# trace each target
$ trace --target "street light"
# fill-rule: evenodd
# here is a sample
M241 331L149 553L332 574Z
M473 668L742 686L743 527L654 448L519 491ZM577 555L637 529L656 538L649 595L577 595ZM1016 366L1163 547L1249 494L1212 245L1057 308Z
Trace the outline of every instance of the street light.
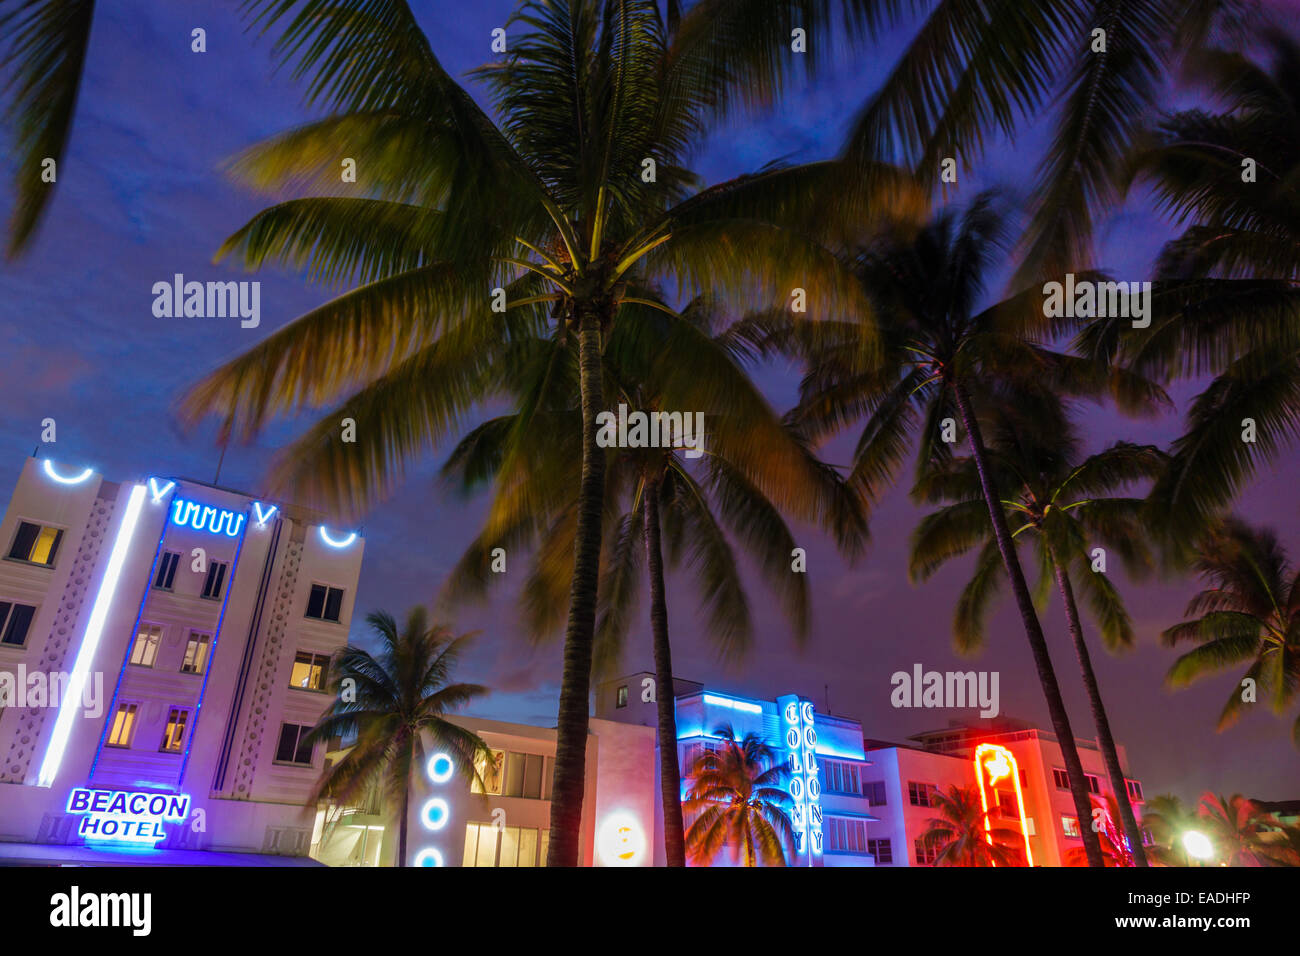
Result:
M1183 844L1189 856L1199 861L1203 861L1212 858L1214 852L1212 843L1204 834L1198 831L1188 830L1183 835Z

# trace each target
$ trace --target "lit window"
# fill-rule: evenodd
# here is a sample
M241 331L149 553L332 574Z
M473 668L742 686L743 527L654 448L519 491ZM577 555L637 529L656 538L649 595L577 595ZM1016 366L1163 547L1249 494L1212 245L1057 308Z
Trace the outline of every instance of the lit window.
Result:
M0 644L19 647L24 646L36 608L28 605L0 600Z
M542 784L544 757L539 755L516 753L508 753L506 759L503 795L539 799L542 795Z
M129 663L144 667L153 667L155 662L162 633L162 627L154 624L141 624L131 651Z
M859 767L855 764L831 760L823 760L821 764L824 778L822 784L825 790L839 793L856 794L860 793L859 774Z
M182 673L202 674L205 668L210 646L211 639L210 635L197 632L190 632L183 661L180 669Z
M311 728L307 726L283 722L275 758L276 762L308 766L312 764L312 744L308 737Z
M1080 835L1078 821L1076 817L1066 815L1062 815L1061 819L1063 832L1068 837L1078 838Z
M314 654L307 652L298 652L295 657L291 675L290 685L296 688L319 691L325 689L325 680L329 659L328 655Z
M475 759L475 769L478 776L485 785L481 786L478 779L474 780L471 785L472 792L500 795L502 791L502 783L505 755L503 751L491 750L490 756L479 753Z
M466 828L466 839L462 862L465 867L529 867L544 866L545 862L549 831L523 827L499 827L493 824L469 823Z
M846 819L827 816L826 821L826 849L831 852L864 853L867 849L867 843L865 821L858 819Z
M627 685L623 685L617 688L616 697L616 708L625 708L628 703L628 689Z
M165 730L160 747L160 751L178 753L182 751L188 714L186 710L178 708L171 708L169 714Z
M210 562L201 595L204 599L219 600L222 596L222 587L224 583L228 565L223 562Z
M154 583L155 588L166 590L172 590L176 571L179 563L180 554L176 552L164 552L159 559L158 571Z
M109 746L122 747L129 747L135 723L138 705L134 703L122 703L119 707L114 717L107 743Z
M324 585L312 584L305 617L335 622L339 621L344 590Z
M62 530L21 520L8 556L11 559L49 567L54 565L63 534Z

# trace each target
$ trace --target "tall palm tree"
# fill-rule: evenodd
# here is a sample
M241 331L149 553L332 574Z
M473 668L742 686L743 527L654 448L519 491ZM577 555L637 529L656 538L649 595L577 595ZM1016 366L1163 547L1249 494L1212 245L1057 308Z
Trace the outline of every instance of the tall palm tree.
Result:
M1119 442L1087 458L1080 457L1078 440L1062 407L1049 396L1040 396L995 416L989 443L989 465L1015 540L1027 541L1035 548L1041 591L1056 581L1118 812L1135 864L1147 866L1142 837L1127 792L1127 786L1083 631L1075 588L1081 588L1108 650L1133 646L1132 622L1119 593L1106 573L1093 570L1093 549L1100 545L1119 558L1131 577L1142 577L1153 564L1144 523L1145 501L1119 493L1136 482L1158 477L1167 458L1155 447ZM959 650L969 650L983 643L985 611L1002 580L1000 558L986 515L978 474L970 458L949 460L920 479L912 497L927 502L952 502L923 519L914 532L909 573L914 580L927 578L953 557L979 549L976 568L955 609L954 634Z
M1116 820L1119 815L1120 804L1113 795L1093 795L1093 816L1087 821L1080 821L1079 826L1093 826L1097 821L1101 824L1097 829L1106 865L1112 867L1129 867L1137 865L1147 865L1145 854L1141 857L1143 863L1139 864L1132 847L1143 848L1140 831L1136 843L1121 832ZM1080 847L1070 847L1064 855L1064 863L1068 866L1086 866L1086 856ZM1103 812L1097 817L1098 809Z
M758 565L786 611L798 640L807 637L810 615L806 574L790 572L796 541L781 514L785 511L829 527L844 550L856 555L867 532L859 501L832 469L816 461L783 424L742 368L747 349L704 303L694 303L677 316L654 312L614 324L604 355L605 391L633 413L689 409L705 416L698 467L687 448L607 448L605 524L594 671L606 674L620 660L645 579L650 601L666 858L669 866L686 865L665 572L666 565L689 567L705 608L704 634L723 657L735 661L748 649L752 628L749 603L728 532ZM519 363L504 363L501 385L517 409L474 429L451 454L442 472L467 493L490 479L496 490L482 531L445 583L445 591L453 600L479 595L504 576L492 572L492 552L507 542L512 552L526 546L533 550L532 565L522 592L525 630L537 641L552 637L563 623L568 559L574 546L579 431L572 342L551 340L522 346Z
M921 840L937 853L934 865L960 867L1025 866L1024 853L1017 847L1022 835L1017 831L990 825L989 816L994 813L994 808L985 813L975 788L954 785L946 791L936 789L930 798L940 815L928 820Z
M622 303L670 308L650 291L663 278L690 296L709 291L736 312L786 301L799 288L818 314L866 311L856 286L816 239L812 226L833 221L826 209L864 217L866 206L826 195L826 185L845 178L831 163L771 170L701 190L686 164L707 133L739 106L767 101L801 57L790 43L791 22L822 23L827 0L720 0L680 10L671 28L654 0L523 2L508 22L510 52L474 75L487 83L495 119L446 74L404 0L251 0L247 8L264 31L283 25L274 52L310 78L308 99L332 115L248 150L233 167L244 182L272 190L308 187L318 195L276 204L229 238L222 251L254 269L273 262L307 267L313 279L359 286L294 321L207 377L184 401L191 420L215 411L224 417L222 436L250 437L273 415L335 401L341 396L389 405L382 437L334 483L352 507L393 482L406 462L443 436L479 395L486 344L525 326L560 325L578 342L582 427L582 467L558 714L549 865L574 866L578 860L604 480L595 416L607 407L602 390L602 350ZM340 184L340 157L356 160L358 183Z
M698 864L709 864L725 846L730 846L743 866L786 866L786 850L793 847L793 831L788 815L791 799L783 784L790 773L787 766L757 733L750 732L737 742L730 724L714 730L721 746L702 751L689 769L688 792L683 805L688 813L698 814L686 832L686 842L691 859Z
M1278 821L1259 807L1255 802L1237 793L1228 798L1206 791L1198 808L1197 823L1213 843L1221 860L1230 866L1259 866L1274 865L1287 851L1270 840L1269 835L1271 828L1280 828Z
M808 367L799 407L791 414L805 433L817 438L865 418L847 480L867 498L876 500L913 448L919 472L952 459L958 421L962 424L998 555L1007 575L1062 752L1078 816L1086 820L1090 806L1085 778L1043 632L1018 557L981 430L980 415L1009 399L996 393L1003 382L1037 383L1042 389L1068 394L1099 394L1108 383L1126 408L1151 401L1151 389L1122 371L1105 372L1093 362L1051 351L1032 338L1043 322L1041 292L1036 287L981 309L987 274L1006 248L1007 231L991 195L983 194L959 217L946 209L916 235L887 235L857 252L853 267L872 301L883 344L883 360L866 348L864 331L852 322L823 321L804 332L784 322L772 334L772 346L802 353ZM1103 865L1096 834L1083 833L1092 866Z
M1162 642L1171 647L1188 641L1200 645L1178 657L1165 678L1172 687L1181 687L1225 668L1242 664L1248 665L1241 681L1235 684L1219 717L1217 729L1221 731L1236 722L1255 695L1246 700L1243 685L1248 678L1276 714L1283 714L1300 696L1300 569L1292 568L1286 552L1271 530L1251 527L1237 518L1228 518L1219 529L1203 538L1195 566L1208 585L1190 601L1184 613L1188 619L1162 632ZM1300 715L1291 727L1292 742L1300 748Z
M351 743L343 756L325 769L308 802L313 805L323 798L351 804L380 789L388 801L398 825L398 866L407 866L407 837L412 769L425 765L425 738L452 758L457 771L469 780L476 779L475 758L488 753L487 745L475 734L452 723L447 716L489 692L482 685L451 682L458 657L475 634L454 637L445 625L431 625L425 607L412 607L401 627L388 612L371 612L366 619L379 642L377 653L352 644L339 651L330 667L330 687L335 699L308 735L312 741L340 737Z
M12 260L26 251L45 212L57 181L47 181L46 161L54 160L56 177L65 155L78 97L94 13L95 0L0 0L0 71L7 75L5 115L12 128L15 163L14 203L8 227L7 254Z

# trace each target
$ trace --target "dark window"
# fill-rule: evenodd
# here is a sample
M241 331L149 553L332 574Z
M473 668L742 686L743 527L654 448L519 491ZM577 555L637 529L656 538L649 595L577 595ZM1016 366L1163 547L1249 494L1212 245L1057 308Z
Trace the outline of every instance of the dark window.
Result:
M874 857L877 864L892 864L892 849L890 839L868 839L868 852Z
M863 794L867 797L869 805L874 806L883 806L887 804L886 791L886 784L882 781L864 782Z
M8 557L13 559L49 567L54 565L63 534L62 530L24 521L19 523Z
M1126 779L1126 789L1131 802L1140 803L1144 801L1142 787L1139 781Z
M172 590L174 579L180 556L178 552L164 552L160 559L158 570L153 587L166 590Z
M1098 778L1094 775L1090 774L1085 774L1085 778L1088 792L1091 794L1100 794L1100 786Z
M622 685L617 689L616 698L616 708L625 708L628 703L628 689L627 685Z
M913 806L931 807L931 793L935 789L934 785L923 783L909 782L908 786L909 792L909 801Z
M932 843L928 843L923 838L919 838L914 841L917 863L920 865L933 865L937 859L938 853L938 847Z
M283 723L275 757L277 762L310 765L312 760L312 746L307 737L310 727L302 725Z
M228 566L222 562L210 562L201 597L215 600L222 598L222 588Z
M1066 791L1070 790L1068 775L1065 770L1058 768L1053 768L1053 778L1056 789Z
M305 617L337 622L339 621L344 590L323 585L313 584L310 593Z
M4 601L0 602L0 643L13 646L24 646L36 607Z

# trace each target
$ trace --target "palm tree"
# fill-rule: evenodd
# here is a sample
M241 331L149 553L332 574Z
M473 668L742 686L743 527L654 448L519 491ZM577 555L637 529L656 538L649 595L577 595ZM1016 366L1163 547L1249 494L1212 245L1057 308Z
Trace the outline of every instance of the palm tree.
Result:
M1010 400L1003 383L1030 383L1048 392L1097 395L1109 384L1125 409L1150 403L1153 393L1148 385L1121 371L1105 371L1095 363L1048 350L1030 337L1043 322L1041 293L1036 287L979 310L986 274L1005 248L1006 230L990 194L982 194L959 217L946 210L915 236L886 235L855 254L854 268L872 302L883 342L883 357L868 348L868 333L852 322L823 321L805 332L780 322L770 334L771 346L801 353L808 368L798 408L791 414L803 432L816 439L865 417L847 481L869 500L877 499L911 449L915 449L918 472L952 459L958 420L962 425L997 551L1014 595L1063 757L1079 819L1086 819L1090 806L1085 778L1042 630L1013 542L978 417ZM1096 834L1083 833L1092 866L1103 865Z
M665 582L665 563L689 568L706 610L704 633L722 657L735 661L746 652L753 631L749 603L728 532L753 557L787 612L797 639L806 639L810 618L806 574L790 572L795 539L782 516L783 510L828 526L843 549L856 555L867 530L859 503L832 469L816 461L781 422L741 366L747 352L730 330L719 330L715 312L695 302L678 316L654 312L615 323L606 346L604 390L633 413L696 408L704 417L707 441L700 440L701 464L694 468L686 448L612 448L606 450L606 520L593 670L607 674L621 657L645 578L650 598L666 858L669 866L685 866L681 787ZM579 428L571 342L552 340L522 345L520 362L504 364L501 387L517 408L474 429L451 454L442 472L467 493L491 478L496 489L483 529L444 584L450 599L478 597L504 576L492 572L492 553L504 544L533 549L532 567L522 591L525 630L538 642L555 634L563 622L568 559L574 545Z
M1179 798L1171 794L1154 796L1145 803L1142 822L1152 838L1146 848L1149 859L1157 865L1169 867L1176 866L1186 867L1190 863L1183 835L1196 827L1195 815L1184 807Z
M1120 558L1131 577L1142 577L1153 563L1144 526L1144 500L1117 493L1135 482L1159 476L1167 459L1156 447L1119 442L1088 458L1080 457L1078 440L1060 403L1040 394L995 417L988 450L989 465L1015 540L1028 540L1035 547L1041 594L1054 578L1063 606L1118 812L1135 864L1147 866L1142 840L1082 628L1075 587L1081 588L1108 650L1133 646L1133 624L1117 590L1106 573L1093 570L1093 549L1099 545ZM983 644L985 612L1002 579L1000 557L988 523L978 475L972 461L968 457L944 463L919 480L912 497L926 502L952 502L923 519L914 532L909 572L914 580L927 578L953 557L979 549L975 570L958 603L953 626L957 647L966 652Z
M1255 802L1237 793L1228 798L1207 791L1202 797L1198 810L1197 821L1216 848L1218 857L1229 866L1257 866L1274 865L1285 852L1285 848L1271 842L1268 835L1271 828L1280 828L1278 821L1262 810Z
M444 70L404 0L250 0L249 9L264 31L286 22L274 52L310 78L308 100L332 115L248 150L233 168L248 183L265 189L313 188L318 195L269 207L225 242L221 255L238 254L249 269L275 262L308 267L313 279L359 286L304 315L210 375L184 400L184 415L195 420L215 410L225 418L220 438L252 436L273 416L351 396L352 405L386 405L382 434L370 438L368 457L338 445L348 467L329 480L335 509L368 501L394 481L410 459L446 435L481 395L483 358L491 343L521 328L557 325L578 341L582 463L558 716L549 865L577 865L605 480L595 418L604 408L601 352L623 303L670 309L651 292L659 279L669 280L688 297L709 291L736 312L786 301L799 288L818 312L866 312L856 286L816 239L812 225L832 222L827 209L860 219L866 207L826 194L826 184L845 179L832 163L776 169L701 190L685 163L707 133L741 104L767 101L800 56L791 50L790 24L799 15L820 23L825 0L733 0L696 4L666 22L655 0L524 2L506 24L513 34L506 58L477 71L492 97L495 121ZM340 157L356 160L357 186L340 185Z
M738 742L730 725L717 728L713 734L720 742L718 749L704 749L688 770L689 789L683 805L688 813L698 814L685 833L689 857L697 864L709 864L724 846L730 846L743 866L785 866L787 848L793 847L793 831L788 815L790 799L784 785L790 770L756 732L748 733Z
M1022 836L1015 830L992 826L989 818L996 810L984 811L975 788L954 785L946 791L937 790L932 793L931 799L940 816L927 820L927 828L921 838L928 847L937 851L934 866L982 867L995 866L1025 866L1024 854L1017 845Z
M476 779L475 759L488 753L487 745L475 734L449 721L448 715L489 692L482 685L450 682L458 657L475 634L454 637L445 625L430 625L425 607L412 607L402 627L388 612L371 612L366 619L380 644L376 653L352 644L338 652L330 668L330 687L335 699L308 735L312 741L340 737L351 743L343 756L325 769L308 803L313 806L323 798L345 803L359 803L378 788L396 813L398 826L398 866L407 866L407 833L412 769L425 765L425 739L451 757L458 772L470 780Z
M1133 847L1143 848L1140 831L1136 842L1122 834L1115 821L1119 815L1120 804L1111 793L1093 797L1093 814L1089 821L1080 821L1080 826L1091 826L1096 822L1102 823L1097 831L1106 865L1110 867L1131 867L1135 865L1147 865L1145 854L1141 855L1142 863L1137 863L1138 856L1133 852ZM1068 866L1086 866L1086 856L1080 847L1071 847L1064 855L1064 863ZM1102 811L1100 817L1096 814L1098 810Z
M1268 67L1226 50L1203 50L1188 63L1194 76L1224 105L1221 113L1195 109L1164 115L1132 162L1134 176L1152 184L1158 202L1185 230L1162 251L1157 274L1170 282L1180 282L1204 302L1190 309L1162 309L1146 331L1129 330L1117 343L1120 359L1146 374L1212 379L1188 409L1184 434L1173 444L1171 467L1152 492L1161 527L1182 550L1210 527L1260 464L1274 459L1293 440L1300 400L1300 186L1300 44L1278 31L1265 36L1273 63ZM1247 417L1255 423L1257 435L1249 442L1243 432Z
M1218 719L1218 731L1233 725L1256 695L1248 696L1243 689L1246 679L1261 691L1275 713L1282 714L1296 701L1300 686L1300 570L1292 569L1286 552L1271 530L1251 527L1236 518L1228 518L1218 530L1203 538L1194 567L1210 586L1198 593L1184 610L1188 619L1162 632L1162 641L1171 647L1187 641L1200 645L1178 657L1165 678L1172 687L1181 687L1232 665L1248 664L1246 672L1233 689ZM1293 743L1300 748L1300 716L1290 729Z
M47 181L47 162L53 160L56 175L65 154L78 97L94 13L95 0L0 0L0 36L5 44L0 56L0 70L9 78L4 92L11 98L4 110L14 133L12 153L16 159L15 200L8 227L7 255L12 260L27 250L54 191L54 181Z

